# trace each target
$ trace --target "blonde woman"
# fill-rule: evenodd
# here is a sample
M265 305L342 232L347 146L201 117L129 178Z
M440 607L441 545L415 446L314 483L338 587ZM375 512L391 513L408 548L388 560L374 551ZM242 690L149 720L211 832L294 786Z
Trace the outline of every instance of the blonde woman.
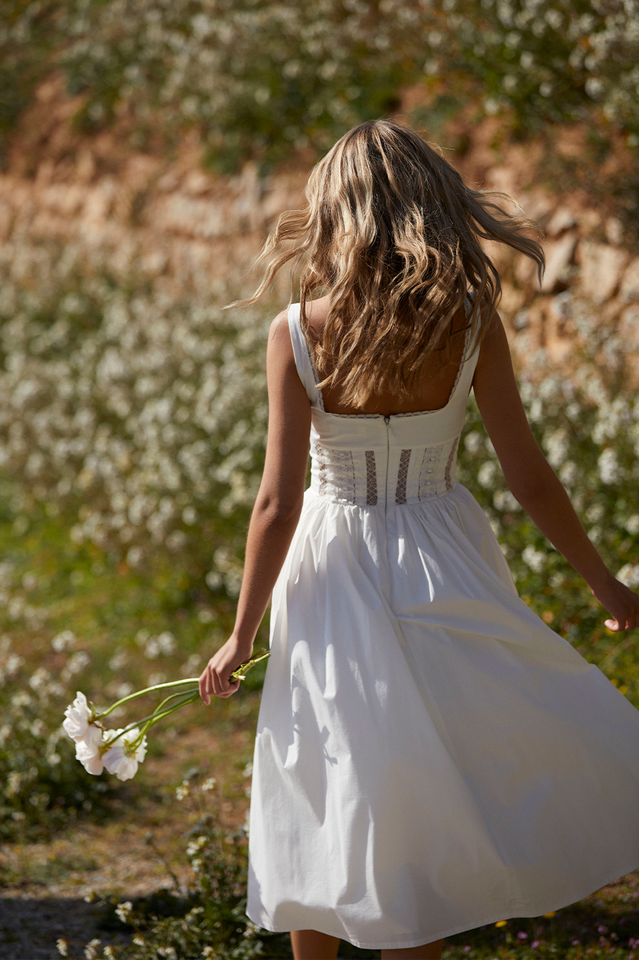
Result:
M283 214L264 251L270 262L254 300L264 293L276 271L289 262L300 270L300 299L272 323L266 356L270 412L265 470L248 531L245 568L234 633L208 664L200 680L202 698L231 696L239 687L228 676L247 657L272 593L271 646L256 739L250 822L248 914L257 925L273 931L290 931L295 960L335 959L341 939L363 948L381 949L383 959L440 958L444 937L505 918L541 915L578 900L639 866L639 713L600 672L550 629L519 599L501 550L478 503L455 479L456 451L471 387L513 495L586 581L606 611L610 630L631 630L639 626L639 598L607 570L530 432L515 383L506 338L497 310L500 279L480 240L504 242L544 267L541 247L526 235L532 223L505 212L498 195L470 190L447 161L407 127L387 120L361 124L344 136L310 174L305 210ZM309 437L312 457L312 484L304 493Z

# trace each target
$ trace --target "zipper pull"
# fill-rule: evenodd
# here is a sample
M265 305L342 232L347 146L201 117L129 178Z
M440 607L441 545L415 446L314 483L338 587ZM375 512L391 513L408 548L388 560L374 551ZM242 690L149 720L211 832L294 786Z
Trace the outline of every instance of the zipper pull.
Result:
M385 416L384 419L386 426L388 426L390 422L390 418L389 416Z

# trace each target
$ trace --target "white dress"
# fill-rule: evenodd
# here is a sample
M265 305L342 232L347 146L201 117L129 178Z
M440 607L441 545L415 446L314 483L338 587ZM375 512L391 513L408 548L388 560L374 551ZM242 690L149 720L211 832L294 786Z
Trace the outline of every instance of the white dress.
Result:
M639 713L603 674L546 625L519 598L498 543L477 501L455 478L456 453L478 351L463 363L448 404L437 411L390 416L325 413L299 320L299 305L291 306L288 319L297 369L312 404L312 480L289 552L272 595L271 650L262 697L255 750L249 830L248 917L271 932L311 928L365 948L409 948L508 917L536 917L576 901L639 866Z

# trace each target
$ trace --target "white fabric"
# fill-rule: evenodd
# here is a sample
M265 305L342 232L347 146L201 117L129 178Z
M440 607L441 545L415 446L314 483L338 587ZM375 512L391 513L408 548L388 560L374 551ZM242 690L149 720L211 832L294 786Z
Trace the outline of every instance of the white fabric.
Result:
M538 916L578 900L639 866L639 713L603 674L542 622L518 597L501 550L478 503L446 467L455 453L477 354L466 360L448 405L440 410L417 415L342 417L322 411L299 321L299 306L294 304L288 317L297 367L313 403L311 450L327 451L322 469L314 464L313 485L306 493L302 514L272 599L271 646L256 737L250 818L248 916L268 930L314 929L366 948L408 948L509 917ZM434 474L410 475L410 463L422 465L427 452L441 448ZM377 501L366 503L372 485L365 472L374 451ZM405 490L401 469L409 453ZM426 493L424 477L436 477Z

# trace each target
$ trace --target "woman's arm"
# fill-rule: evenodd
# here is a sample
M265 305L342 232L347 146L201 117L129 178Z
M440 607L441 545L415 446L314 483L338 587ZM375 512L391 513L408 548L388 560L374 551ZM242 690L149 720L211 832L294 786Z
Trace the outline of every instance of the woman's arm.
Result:
M639 597L609 572L583 527L562 485L540 450L529 426L516 384L507 338L500 318L496 314L482 343L473 383L477 404L501 465L507 485L517 500L551 542L587 582L596 598L613 617L605 622L609 629L616 631L639 627Z
M246 555L235 625L230 638L210 660L200 677L200 693L205 703L209 704L211 695L228 697L239 688L239 680L230 685L228 678L235 668L250 657L255 635L266 610L273 588L282 567L298 522L302 506L307 466L311 416L311 406L296 370L286 313L277 316L271 326L268 340L266 365L269 403L269 420L266 456L263 476L250 521L246 549Z

